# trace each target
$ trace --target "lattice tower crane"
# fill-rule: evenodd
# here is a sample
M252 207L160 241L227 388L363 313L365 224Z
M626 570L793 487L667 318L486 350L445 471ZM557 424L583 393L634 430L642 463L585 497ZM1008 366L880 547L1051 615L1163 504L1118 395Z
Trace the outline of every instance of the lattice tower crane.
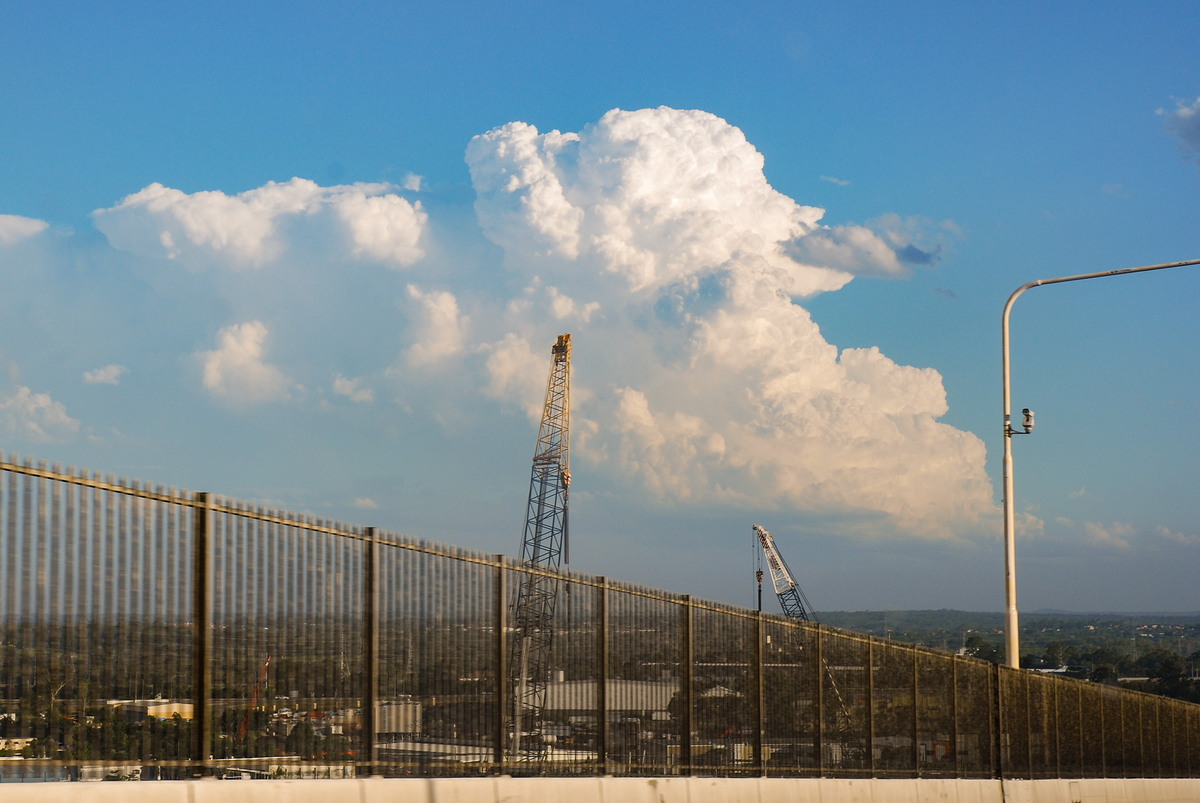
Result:
M545 754L540 729L545 700L553 635L553 621L559 586L557 572L568 546L569 435L571 334L561 334L552 348L552 360L543 413L533 459L521 560L522 571L512 611L513 642L508 676L511 690L511 710L509 714L510 752L514 759L527 761Z
M808 613L813 608L800 588L775 544L772 534L760 525L753 525L753 530L761 546L771 574L772 584L785 616L804 621L816 622ZM827 660L822 654L821 663L838 707L836 722L843 756L861 757L864 753L862 743L854 734L851 714ZM761 611L761 592L763 572L759 569L756 573L759 589L759 606Z

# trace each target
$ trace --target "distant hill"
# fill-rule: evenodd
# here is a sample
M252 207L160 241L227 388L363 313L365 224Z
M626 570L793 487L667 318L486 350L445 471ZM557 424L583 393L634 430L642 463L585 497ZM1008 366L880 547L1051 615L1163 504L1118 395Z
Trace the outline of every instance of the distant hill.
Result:
M1134 652L1153 646L1161 646L1188 656L1200 648L1200 613L1085 613L1058 611L1037 611L1019 614L1022 654L1039 653L1049 644L1056 642L1120 645ZM961 647L969 636L978 635L995 644L1002 644L1005 615L1001 612L980 612L941 609L937 610L869 611L828 611L815 613L815 618L823 624L880 637L954 651Z

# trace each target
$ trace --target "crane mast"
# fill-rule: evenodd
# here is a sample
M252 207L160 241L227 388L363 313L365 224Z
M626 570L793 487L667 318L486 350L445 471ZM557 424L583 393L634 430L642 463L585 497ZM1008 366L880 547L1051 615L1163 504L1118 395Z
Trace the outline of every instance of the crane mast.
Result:
M552 348L552 360L543 413L532 465L525 527L520 560L523 569L512 610L514 638L508 675L511 691L511 709L509 713L510 753L517 760L527 760L542 753L541 721L545 700L553 635L553 622L559 584L556 574L567 548L568 528L570 377L571 334L561 334Z

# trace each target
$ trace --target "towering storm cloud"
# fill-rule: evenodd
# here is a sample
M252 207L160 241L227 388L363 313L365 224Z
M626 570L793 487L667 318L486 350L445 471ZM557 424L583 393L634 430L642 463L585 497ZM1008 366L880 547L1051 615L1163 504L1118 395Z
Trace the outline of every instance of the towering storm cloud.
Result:
M841 348L827 341L803 303L863 277L894 277L937 258L938 242L920 221L887 214L861 225L826 226L824 210L795 201L767 183L762 156L737 128L710 113L659 108L610 112L577 133L541 132L526 122L512 122L477 136L466 146L476 213L435 218L415 197L423 190L378 184L323 186L299 177L232 194L214 190L189 193L155 183L92 215L109 249L95 258L121 267L133 293L113 288L104 321L138 319L127 305L140 302L160 327L150 334L158 357L118 347L136 338L95 341L70 375L93 392L130 387L169 370L186 398L161 409L203 404L231 417L272 409L325 432L344 426L406 434L397 458L418 465L443 426L511 427L514 408L539 417L548 348L561 331L575 335L573 453L588 469L592 491L671 505L722 505L750 511L776 510L821 521L821 529L865 536L952 539L984 532L995 509L980 439L939 421L949 408L941 376L932 368L899 365L876 348ZM52 397L14 382L0 396L9 430L49 433L89 432ZM50 246L69 236L35 220L0 216L0 237L13 248Z
M749 506L779 506L825 514L863 513L855 527L944 539L971 530L995 510L982 441L937 420L949 409L941 377L934 369L898 365L876 349L840 349L826 341L799 299L842 288L858 273L897 273L905 246L864 227L823 228L823 210L799 204L773 189L764 178L762 157L736 128L710 113L659 108L632 112L613 111L579 133L541 133L526 123L511 123L474 138L466 154L478 195L475 209L488 236L505 250L507 268L599 312L592 320L563 321L581 344L594 343L579 374L592 399L582 409L591 426L577 455L633 477L636 483L669 500L717 500ZM530 330L529 308L523 308L507 343Z

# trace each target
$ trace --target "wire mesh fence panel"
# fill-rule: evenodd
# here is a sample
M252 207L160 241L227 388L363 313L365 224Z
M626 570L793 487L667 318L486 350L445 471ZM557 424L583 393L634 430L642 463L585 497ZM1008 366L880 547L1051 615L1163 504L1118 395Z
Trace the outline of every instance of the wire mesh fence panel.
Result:
M1057 728L1056 747L1058 758L1057 777L1083 777L1083 767L1082 694L1085 684L1064 682L1058 685L1056 694Z
M1178 746L1175 742L1177 709L1173 700L1164 698L1159 700L1159 718L1156 738L1152 737L1158 757L1159 767L1159 776L1164 777L1173 777L1177 774L1179 766Z
M882 777L905 777L915 775L917 770L916 751L915 684L915 651L910 647L889 641L875 643L872 675L873 687L872 693L873 753L875 770Z
M955 724L954 763L958 777L991 777L993 768L993 754L994 730L992 682L994 677L993 665L977 660L962 659L955 663Z
M1176 703L1170 707L1175 709L1174 731L1170 736L1171 744L1175 746L1175 757L1174 770L1171 774L1171 778L1187 778L1195 772L1200 758L1200 742L1196 737L1196 725L1198 725L1198 713L1190 706Z
M1107 770L1107 757L1110 749L1108 744L1111 739L1110 726L1107 720L1107 700L1116 690L1108 686L1095 684L1078 684L1080 703L1080 772L1083 777L1105 777Z
M869 733L870 665L868 659L871 653L869 640L863 636L820 628L820 655L821 745L820 763L826 773L834 775L859 776L869 767L870 755L867 746Z
M1000 765L1005 778L1031 778L1030 744L1030 713L1028 689L1028 674L1002 667L999 678Z
M1140 701L1141 717L1138 730L1141 754L1140 763L1144 769L1147 776L1154 777L1162 774L1162 766L1160 746L1158 735L1161 729L1162 699L1147 695Z
M1131 769L1130 762L1136 761L1137 753L1129 749L1124 730L1126 723L1123 701L1127 698L1116 689L1107 689L1103 699L1102 715L1104 746L1104 777L1126 777Z
M1181 772L1184 777L1194 777L1200 773L1200 706L1183 706L1181 732L1177 735L1178 742L1182 747Z
M757 650L755 620L730 610L701 608L695 611L693 645L693 721L695 737L692 747L693 766L699 772L723 775L753 772L757 769L754 740L758 724Z
M1037 778L1056 777L1058 768L1057 737L1056 678L1038 674L1025 674L1028 706L1028 744L1030 777Z
M955 710L956 706L955 659L952 655L918 651L916 655L917 672L916 679L916 729L918 771L923 777L953 776L956 771L955 746L957 742Z
M540 726L542 774L567 775L595 774L600 772L601 746L596 726L598 707L601 701L600 684L604 681L602 667L599 662L601 610L604 600L603 589L566 575L560 579L554 623L554 631L544 705Z
M1143 764L1142 733L1142 701L1133 696L1123 696L1120 700L1120 735L1122 743L1123 761L1120 774L1125 777L1136 777L1150 774L1147 767Z
M768 774L785 776L812 775L818 772L817 748L820 719L818 714L816 690L820 681L820 664L817 646L817 628L813 625L769 619L764 625L763 676L766 703L764 714L765 727L764 750Z
M211 524L212 574L212 752L219 774L258 777L352 777L362 695L362 551L360 541L329 529L343 529L318 520L285 525L270 521L271 512L218 503L225 509L215 514Z
M693 760L692 743L696 720L691 691L685 681L692 669L689 648L690 608L679 600L667 599L650 589L621 585L608 589L606 680L603 705L595 708L593 726L603 740L605 765L613 775L686 774ZM579 727L589 727L584 720Z
M99 490L86 483L118 485L118 481L24 460L23 471L5 471L0 484L0 674L0 742L6 755L26 759L21 763L4 762L3 779L33 775L42 778L129 778L157 776L160 766L187 762L191 747L189 614L164 567L186 562L190 542L177 507L144 497L156 491L121 479L125 494ZM81 771L78 765L90 762L96 765Z
M497 737L500 720L501 685L506 683L499 661L496 606L505 604L496 597L496 569L484 562L464 559L468 553L437 554L382 542L378 550L378 687L373 714L378 770L386 776L482 775L497 765Z

